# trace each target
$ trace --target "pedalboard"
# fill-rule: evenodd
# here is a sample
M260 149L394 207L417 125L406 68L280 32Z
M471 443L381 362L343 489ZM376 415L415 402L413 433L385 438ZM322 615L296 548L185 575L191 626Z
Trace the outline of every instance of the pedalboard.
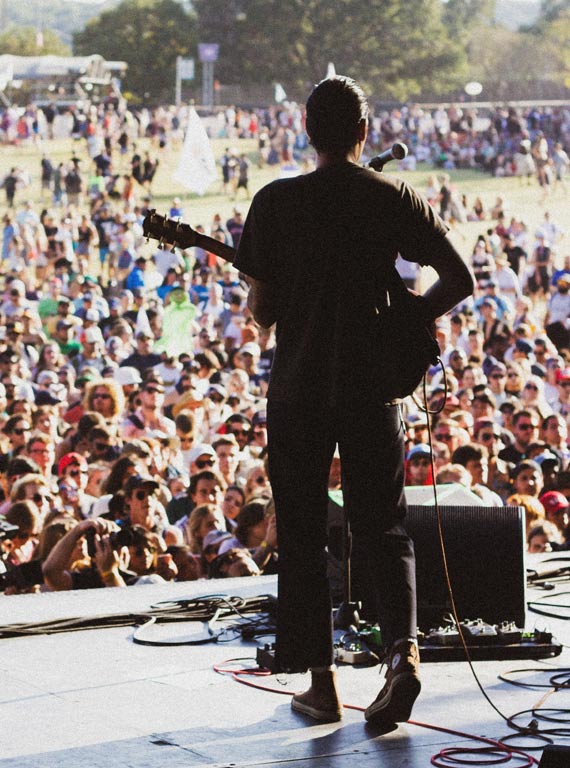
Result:
M526 632L508 620L496 625L487 624L481 619L461 621L460 626L470 659L474 661L552 658L561 654L563 646L555 641L551 633L537 630ZM382 659L384 654L381 644L381 635L378 626L363 625L360 630L352 626L350 631L340 635L335 631L334 653L335 663L361 667L377 665ZM436 662L467 661L466 653L456 624L450 623L423 633L417 633L421 662ZM256 660L260 668L266 669L275 675L275 646L273 642L267 642L257 647Z
M535 659L559 656L563 646L555 642L551 633L541 631L525 632L510 621L504 621L497 625L489 625L481 619L461 621L460 626L464 641L472 660L492 660ZM421 660L425 662L450 661L466 661L466 656L460 634L455 624L447 624L418 636Z

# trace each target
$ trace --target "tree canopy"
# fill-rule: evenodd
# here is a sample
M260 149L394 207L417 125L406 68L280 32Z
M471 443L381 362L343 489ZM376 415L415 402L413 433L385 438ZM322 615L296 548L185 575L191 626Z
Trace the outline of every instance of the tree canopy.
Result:
M400 98L405 94L417 94L424 86L459 80L466 60L461 45L450 37L442 19L441 0L336 0L335 4L327 0L194 0L193 6L197 15L198 35L202 41L220 43L220 58L216 68L217 76L225 83L278 81L303 88L323 76L330 61L334 62L337 71L352 75L382 96Z
M292 98L303 98L313 83L324 77L329 62L333 62L337 71L355 77L379 100L404 100L427 94L432 98L459 91L468 80L480 79L485 87L493 85L505 97L512 83L529 83L535 80L562 81L567 72L568 0L543 0L540 18L531 30L514 32L494 23L496 0L337 0L333 3L328 0L194 0L184 3L173 0L123 0L119 5L100 14L74 36L74 50L79 55L98 53L110 60L125 60L129 66L124 85L126 91L153 101L173 99L176 56L197 57L197 42L220 44L214 75L224 85L265 85L280 82Z
M8 26L0 35L0 54L8 54L18 56L27 56L52 55L67 56L71 55L70 49L53 30L45 30L42 34L41 45L38 45L38 30L32 27L22 26Z
M127 62L128 69L123 88L141 98L146 97L155 100L173 100L175 81L175 63L178 55L187 57L194 54L196 43L194 18L190 15L174 0L125 0L119 6L104 12L98 17L90 21L82 31L74 34L74 49L77 55L89 55L96 53L109 60L121 60Z

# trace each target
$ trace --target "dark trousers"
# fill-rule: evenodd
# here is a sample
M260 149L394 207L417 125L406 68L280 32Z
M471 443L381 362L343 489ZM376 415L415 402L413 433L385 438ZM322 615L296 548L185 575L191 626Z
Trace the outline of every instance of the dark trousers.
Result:
M279 671L304 671L310 667L330 665L333 661L331 603L327 575L327 552L328 476L335 445L339 444L345 514L349 516L353 540L352 557L352 596L357 600L362 593L372 597L375 613L387 648L396 639L416 635L415 563L413 545L401 523L407 509L404 494L404 428L398 407L368 402L335 409L318 406L311 409L270 401L268 408L268 449L270 478L276 507L279 554L279 589L276 664Z

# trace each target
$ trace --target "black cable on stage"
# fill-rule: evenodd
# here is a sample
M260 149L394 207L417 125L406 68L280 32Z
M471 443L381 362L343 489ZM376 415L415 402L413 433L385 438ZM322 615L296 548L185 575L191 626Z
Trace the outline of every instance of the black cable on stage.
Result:
M559 604L550 602L551 600L560 598L564 596L570 595L569 591L553 594L547 594L536 600L527 602L528 609L534 613L545 617L559 619L565 621L570 619L570 603L561 603ZM563 609L567 612L564 614L558 614L540 608L545 605L546 607Z
M511 685L526 688L532 688L561 689L570 688L570 668L560 668L553 670L544 667L540 668L527 668L511 670L498 675L498 679ZM508 676L523 673L536 673L547 674L553 672L550 677L548 683L520 682L522 681L513 680ZM557 680L560 677L564 677L562 681Z
M237 616L247 625L249 618L246 614L266 614L270 617L275 614L276 598L271 595L264 595L247 598L219 594L195 598L161 602L153 606L147 611L135 613L92 615L94 616L50 620L42 622L22 623L0 626L0 639L5 638L86 630L90 629L145 625L149 626L149 622L158 623L193 621L211 622L215 616L217 621L229 616Z

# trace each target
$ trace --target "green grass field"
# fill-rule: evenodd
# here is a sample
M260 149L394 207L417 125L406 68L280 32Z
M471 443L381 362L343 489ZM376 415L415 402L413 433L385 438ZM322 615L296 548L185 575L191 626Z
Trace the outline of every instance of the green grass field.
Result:
M525 222L532 234L543 219L545 209L549 211L553 220L566 230L570 227L568 208L570 196L557 189L544 204L540 205L540 191L535 181L529 186L514 178L496 179L477 171L449 171L454 186L466 195L469 204L479 195L488 210L499 195L506 201L511 215ZM219 213L224 221L229 218L235 205L245 214L250 203L241 196L234 202L222 193L221 179L211 187L203 197L191 194L171 178L177 166L181 150L181 146L171 146L160 152L143 139L137 142L140 150L150 149L152 156L159 156L160 163L153 185L153 204L159 212L166 212L174 195L182 198L186 222L193 226L200 224L208 227L215 213ZM89 162L84 142L56 140L40 145L0 146L0 179L15 165L28 171L31 176L31 186L17 192L16 203L31 199L39 207L50 206L47 198L42 202L39 177L41 156L45 150L54 162L68 161L74 152L83 159L82 168L88 170ZM238 151L247 153L252 163L250 188L252 193L279 175L279 167L258 169L257 164L256 142L252 140L240 140L233 143ZM458 249L468 259L477 235L485 232L492 222L483 221L455 225L452 236ZM428 177L435 171L431 166L421 166L414 172L399 172L395 162L386 166L386 172L401 176L423 192ZM557 247L556 260L560 262L564 255L570 255L570 238L566 235ZM216 158L220 157L230 142L226 139L214 139L212 143ZM129 153L122 162L117 153L114 172L125 172L129 170ZM0 214L6 209L4 193L0 190Z

